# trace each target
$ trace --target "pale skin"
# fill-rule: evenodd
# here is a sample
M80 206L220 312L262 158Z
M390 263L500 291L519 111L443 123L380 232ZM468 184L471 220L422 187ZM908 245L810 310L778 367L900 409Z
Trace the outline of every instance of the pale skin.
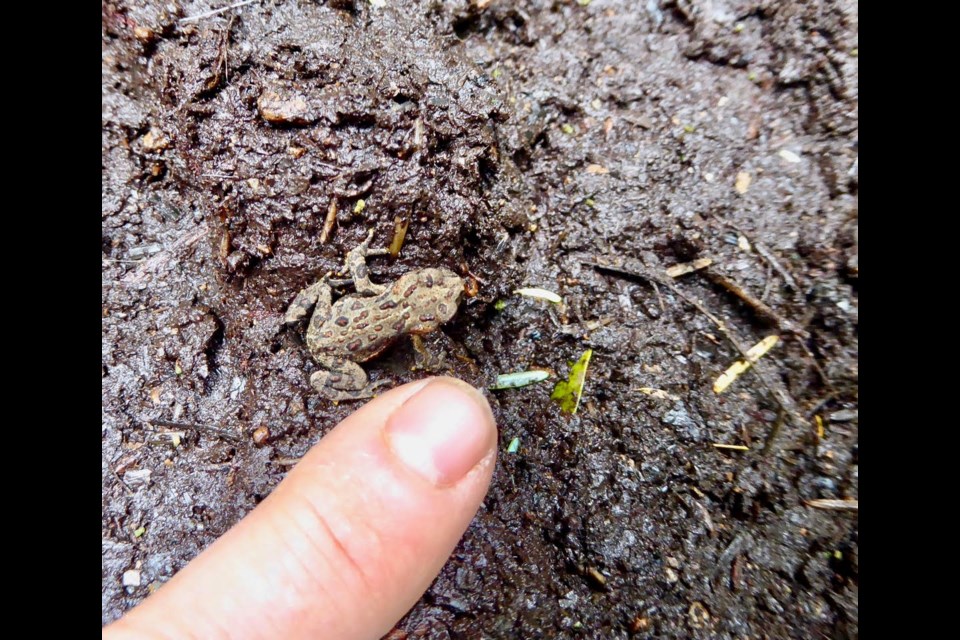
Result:
M347 640L381 638L417 600L438 573L477 510L488 487L496 459L496 428L490 408L480 392L453 378L432 378L392 389L357 410L319 442L265 501L147 600L103 631L103 638L341 638Z

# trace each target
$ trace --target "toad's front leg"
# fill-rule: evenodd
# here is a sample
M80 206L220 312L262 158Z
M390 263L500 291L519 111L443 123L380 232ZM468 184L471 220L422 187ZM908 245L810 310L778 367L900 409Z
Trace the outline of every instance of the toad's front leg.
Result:
M369 277L369 269L365 259L369 256L385 255L390 252L386 249L369 249L374 233L372 228L363 242L355 248L348 252L345 261L345 267L350 273L353 280L355 289L358 294L366 296L374 296L383 293L387 287L372 282Z
M386 381L370 382L366 373L359 364L347 359L324 355L314 356L321 368L310 376L310 383L318 393L336 402L361 399L373 397L379 387L390 384Z
M299 292L286 311L285 320L287 324L295 324L307 316L313 311L313 318L329 318L332 301L332 292L328 280L332 273L327 273L320 280Z

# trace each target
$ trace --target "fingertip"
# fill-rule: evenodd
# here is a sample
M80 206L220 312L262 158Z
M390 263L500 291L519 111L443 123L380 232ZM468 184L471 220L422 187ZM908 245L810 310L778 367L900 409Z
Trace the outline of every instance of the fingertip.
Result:
M477 389L459 380L447 376L432 379L408 398L391 414L386 423L385 434L389 448L401 463L428 482L437 487L451 486L457 483L482 462L495 455L497 436L495 421L489 403Z

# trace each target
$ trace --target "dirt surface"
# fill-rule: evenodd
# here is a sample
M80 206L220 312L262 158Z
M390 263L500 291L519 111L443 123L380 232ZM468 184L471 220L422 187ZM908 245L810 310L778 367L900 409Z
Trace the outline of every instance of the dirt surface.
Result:
M437 373L451 373L483 388L502 372L548 367L561 377L587 347L594 351L581 409L571 418L549 399L553 382L489 394L501 431L501 455L488 498L455 554L424 598L399 625L396 637L771 637L858 636L858 521L856 511L814 508L809 500L858 498L858 8L854 2L679 1L431 2L259 2L193 20L230 2L138 3L102 4L102 621L112 621L166 580L264 498L301 454L358 405L331 405L308 386L311 361L299 332L284 328L281 316L298 289L332 268L373 228L377 245L390 243L397 218L411 223L400 258L372 260L373 280L385 283L414 268L443 265L468 278L477 290L443 332L425 339ZM700 301L743 347L776 333L782 341L723 395L711 391L715 378L740 356L720 329L679 295ZM372 378L405 382L428 375L408 341L365 366ZM710 268L675 279L676 291L638 275L699 258L713 259ZM545 286L565 298L558 306L510 295L519 286ZM332 205L337 219L327 243L319 240ZM589 266L602 259L621 266L620 273ZM717 450L713 443L747 445L748 451Z

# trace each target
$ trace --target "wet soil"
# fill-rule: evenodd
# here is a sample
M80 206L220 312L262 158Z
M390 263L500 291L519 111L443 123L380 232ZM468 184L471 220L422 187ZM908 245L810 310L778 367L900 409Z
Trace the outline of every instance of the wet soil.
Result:
M297 458L357 405L331 405L308 387L313 364L298 332L283 328L282 313L298 289L332 268L373 228L377 244L389 244L398 220L410 223L401 255L371 261L373 280L385 283L414 268L443 265L467 277L477 290L443 332L426 338L430 368L407 341L365 366L371 377L401 383L433 373L450 373L485 388L502 372L548 367L561 377L586 348L594 350L580 411L568 417L549 399L552 383L489 393L501 430L501 448L519 437L517 454L502 453L485 505L438 580L395 632L395 638L858 636L858 523L856 511L815 509L810 500L858 498L858 10L855 2L684 1L424 2L259 2L192 20L229 2L142 3L102 3L102 622L113 620L156 588L263 499ZM676 289L719 318L742 346L778 333L781 343L721 396L712 391L713 380L740 356L720 329L673 290L640 277L589 266L603 259L638 274L701 258L713 260L709 269L677 278ZM559 307L510 294L519 286L542 286L564 296ZM328 242L319 241L332 206L337 210ZM764 309L731 293L731 281ZM714 443L746 445L747 451L717 449Z

